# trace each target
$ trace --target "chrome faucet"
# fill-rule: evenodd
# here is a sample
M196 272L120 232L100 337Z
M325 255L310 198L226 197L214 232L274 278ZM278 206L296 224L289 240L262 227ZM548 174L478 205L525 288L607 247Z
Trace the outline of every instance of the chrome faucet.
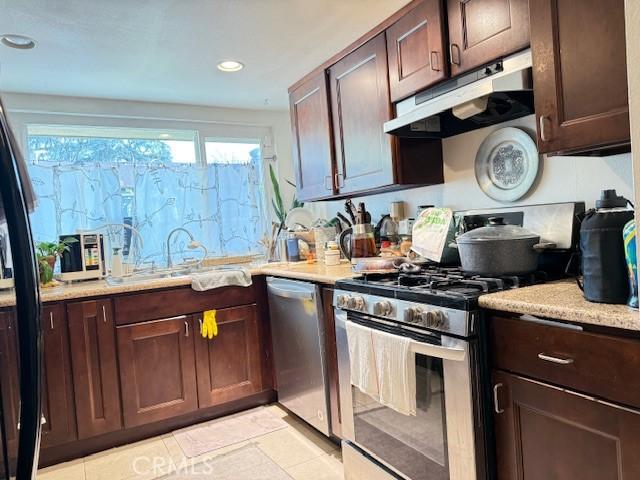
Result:
M181 231L185 233L189 236L190 242L188 245L188 249L203 248L206 257L206 248L198 242L194 238L193 234L186 229L181 227L173 229L168 235L167 240L167 268L172 268L173 264L172 260L171 253L170 241L173 234L177 232Z

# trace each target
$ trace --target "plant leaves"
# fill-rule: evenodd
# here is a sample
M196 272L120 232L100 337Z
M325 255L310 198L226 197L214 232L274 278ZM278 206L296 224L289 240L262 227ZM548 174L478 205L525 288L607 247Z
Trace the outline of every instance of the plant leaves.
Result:
M281 194L278 180L272 165L270 163L269 167L270 175L274 193L273 205L279 220L284 223L284 208Z

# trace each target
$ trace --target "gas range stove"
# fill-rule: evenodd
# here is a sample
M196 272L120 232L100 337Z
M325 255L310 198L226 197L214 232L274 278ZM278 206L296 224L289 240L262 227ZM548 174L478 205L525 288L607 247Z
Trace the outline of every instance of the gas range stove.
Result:
M460 267L445 267L430 265L425 265L418 272L408 273L371 274L349 279L339 280L336 284L336 288L343 290L404 300L468 311L477 309L479 295L515 288L543 283L547 280L547 275L541 271L523 275L519 275L495 277L486 277L463 272Z
M478 298L484 294L546 282L547 276L544 272L536 272L526 275L491 277L467 274L458 267L442 267L428 265L413 273L372 274L336 282L335 307L357 315L378 319L405 329L422 330L461 337L470 337L476 333L476 320L478 312Z

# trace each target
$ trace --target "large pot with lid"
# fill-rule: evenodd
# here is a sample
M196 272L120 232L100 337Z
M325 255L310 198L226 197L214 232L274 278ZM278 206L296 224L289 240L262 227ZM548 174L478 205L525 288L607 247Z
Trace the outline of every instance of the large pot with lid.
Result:
M555 244L547 242L540 242L540 236L520 226L505 224L503 217L491 217L487 226L468 231L457 238L456 245L459 250L462 269L466 272L487 276L519 275L532 272L537 270L539 253L548 248L553 248Z

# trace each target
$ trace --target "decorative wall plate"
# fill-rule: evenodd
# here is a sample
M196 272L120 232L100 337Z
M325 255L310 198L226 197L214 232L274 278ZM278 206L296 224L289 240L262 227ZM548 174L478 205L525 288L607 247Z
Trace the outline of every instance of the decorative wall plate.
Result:
M485 194L494 199L503 202L512 202L524 196L531 188L536 178L539 167L539 156L535 142L531 138L525 131L514 127L506 127L495 131L488 135L479 147L475 160L475 174L478 184Z

